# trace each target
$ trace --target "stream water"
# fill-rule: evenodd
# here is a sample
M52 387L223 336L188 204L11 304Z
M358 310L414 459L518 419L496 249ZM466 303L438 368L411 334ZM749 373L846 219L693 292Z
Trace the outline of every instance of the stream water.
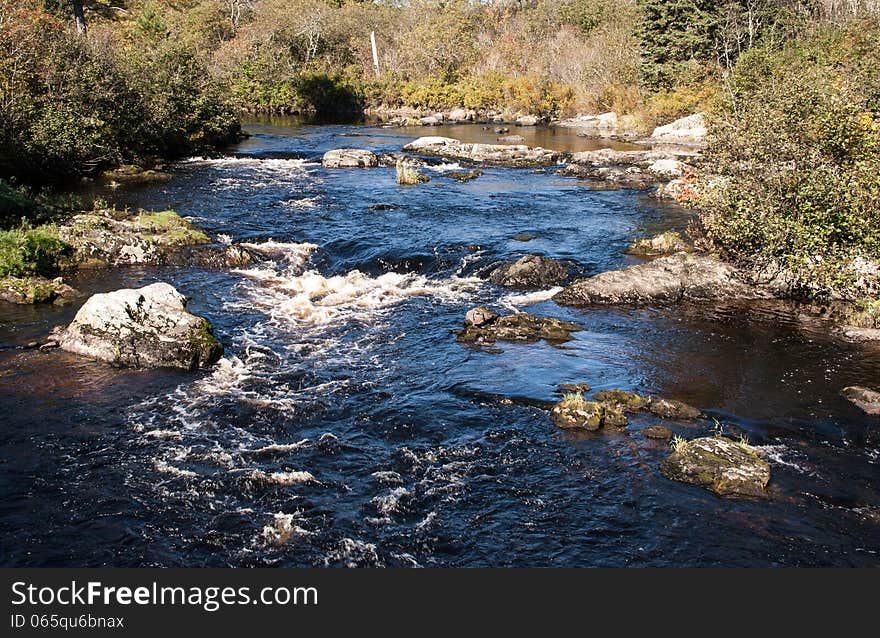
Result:
M214 369L201 373L119 370L57 351L22 350L23 345L71 319L77 308L0 306L0 563L4 566L665 566L880 565L880 425L838 395L844 385L878 385L880 352L834 340L827 332L773 306L690 305L655 309L569 309L548 300L549 292L523 296L479 278L492 265L534 252L573 262L577 274L589 275L633 263L622 253L632 238L686 225L688 213L633 190L598 191L547 170L493 168L464 185L444 176L455 164L434 165L429 184L399 188L392 169L324 170L319 160L324 151L345 146L395 152L424 129L386 130L364 126L311 126L285 118L250 122L251 137L222 159L192 159L175 166L172 182L108 192L116 203L152 209L173 208L222 239L262 244L272 261L240 270L220 271L191 267L137 268L79 273L70 283L90 293L166 280L190 298L189 309L210 319L227 353ZM710 434L718 421L741 429L771 458L772 476L767 500L721 499L698 487L668 481L658 469L669 448L637 434L658 419L635 414L624 433L575 434L557 429L542 406L563 382L589 382L594 389L621 388L683 400L704 410L711 419L666 424L684 438ZM585 326L569 344L499 344L501 353L478 351L455 342L465 310L477 304L560 317ZM596 144L565 131L527 130L529 142L563 150L594 148ZM495 133L473 126L430 130L430 134L492 140Z

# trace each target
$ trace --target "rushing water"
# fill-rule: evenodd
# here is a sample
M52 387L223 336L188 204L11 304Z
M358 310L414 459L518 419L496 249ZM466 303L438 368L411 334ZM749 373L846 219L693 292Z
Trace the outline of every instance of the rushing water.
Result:
M578 274L589 275L631 263L622 253L631 238L686 224L687 214L636 191L596 191L547 170L493 168L466 185L443 176L455 165L435 166L430 184L398 188L393 169L324 170L317 161L325 150L346 146L396 151L421 130L299 125L287 119L250 124L251 137L226 158L182 162L170 183L115 192L117 202L147 208L174 208L223 239L261 244L273 261L231 272L190 268L143 268L81 274L72 283L88 293L167 280L191 298L190 309L211 319L227 354L213 370L202 373L119 370L57 351L21 350L21 346L71 318L76 308L0 307L0 559L3 565L222 566L226 565L445 566L877 565L880 561L880 437L877 424L838 396L842 386L880 381L880 353L833 340L824 331L772 306L573 310L555 305L546 294L520 295L487 283L479 277L490 266L532 251L572 262ZM699 488L669 481L658 472L668 448L637 435L656 418L637 414L623 433L572 434L555 429L543 404L554 399L557 383L587 381L597 390L618 387L690 401L720 421L743 429L772 459L771 495L765 501L720 499ZM500 344L501 354L473 350L454 341L466 309L478 304L561 317L585 326L568 344ZM578 150L591 143L562 130L545 146ZM714 422L668 424L685 438L709 433ZM461 137L495 137L474 125L450 131Z

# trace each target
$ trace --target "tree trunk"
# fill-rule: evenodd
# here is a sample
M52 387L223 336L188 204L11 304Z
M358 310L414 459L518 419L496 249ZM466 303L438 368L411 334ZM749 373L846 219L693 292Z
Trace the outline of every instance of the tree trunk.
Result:
M78 34L83 35L85 34L87 29L83 7L81 0L69 0L69 3L73 12L75 22Z

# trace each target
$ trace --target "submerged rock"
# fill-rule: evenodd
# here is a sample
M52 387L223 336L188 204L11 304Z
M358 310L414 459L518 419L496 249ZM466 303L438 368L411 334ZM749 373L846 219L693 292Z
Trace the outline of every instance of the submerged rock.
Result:
M475 170L465 171L453 171L445 174L446 176L459 182L464 183L480 177L484 174L482 170L476 169Z
M648 405L648 409L651 413L663 418L674 419L695 419L700 417L701 412L697 409L680 401L671 399L655 399L651 400Z
M668 440L672 438L673 434L672 430L664 426L655 425L641 429L641 434L647 438L655 440Z
M75 299L79 294L75 289L64 283L60 277L52 280L37 276L21 278L17 277L7 277L0 279L0 300L10 303L26 305L45 303L52 303L58 305L62 305Z
M585 393L590 392L591 388L590 384L586 383L563 383L558 385L558 390L562 392L581 393Z
M478 308L470 311L466 317L464 329L458 333L457 340L462 343L491 344L497 341L522 342L534 342L540 340L545 340L551 343L561 343L571 340L571 333L583 329L580 325L554 318L537 316L524 313L517 313L505 316L486 314L487 308Z
M640 239L636 240L626 251L627 254L643 256L650 256L667 255L689 250L690 246L683 240L680 234L674 231L668 231L652 237Z
M563 264L556 260L538 255L526 255L515 262L501 266L492 271L489 278L493 283L519 289L540 289L550 287L561 283L568 277L568 268Z
M513 143L513 144L525 142L525 138L519 135L509 135L507 136L502 136L498 138L498 141L502 143L509 144Z
M322 159L322 165L327 168L368 168L378 166L378 157L370 151L359 149L335 149L325 153Z
M855 405L868 414L873 415L880 415L880 392L875 391L864 387L856 386L852 386L842 389L842 395Z
M705 437L678 443L671 455L661 463L661 472L668 478L678 481L698 485L723 496L739 496L764 497L766 486L770 478L770 465L760 457L754 448L722 437Z
M594 305L672 303L686 298L701 300L724 299L746 299L767 298L768 294L744 282L739 273L734 267L711 256L683 253L659 258L648 263L631 266L620 270L606 272L575 282L553 297L559 304L583 307Z
M160 282L138 289L125 289L91 296L79 311L73 321L60 335L58 340L61 349L121 366L140 368L171 367L192 370L209 366L218 360L223 352L223 347L212 334L212 327L208 321L186 311L186 299L169 284Z
M562 153L537 147L518 145L463 143L457 139L433 136L419 138L405 146L403 150L448 158L477 162L485 164L505 166L542 166L554 164L563 157Z

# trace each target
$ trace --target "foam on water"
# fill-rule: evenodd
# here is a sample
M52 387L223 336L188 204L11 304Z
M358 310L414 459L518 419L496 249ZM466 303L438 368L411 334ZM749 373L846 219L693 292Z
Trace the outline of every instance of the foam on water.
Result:
M237 272L261 284L259 289L251 289L250 301L274 318L298 324L322 325L332 323L342 318L364 319L373 313L393 306L408 298L422 296L434 296L446 300L459 299L480 284L481 280L454 278L436 281L417 274L388 272L374 278L357 270L342 275L326 277L315 271L292 276L263 268L255 268Z

